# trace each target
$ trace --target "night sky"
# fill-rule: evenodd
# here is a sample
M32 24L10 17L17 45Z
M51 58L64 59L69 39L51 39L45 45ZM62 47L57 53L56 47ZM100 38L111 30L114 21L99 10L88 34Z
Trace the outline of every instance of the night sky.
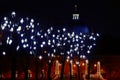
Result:
M0 17L7 15L11 12L14 11L16 11L19 15L32 17L37 19L38 20L43 24L54 24L52 25L60 24L58 25L65 24L69 24L70 21L72 17L73 10L73 6L74 4L78 4L78 10L80 14L80 21L87 26L92 29L92 31L100 33L100 38L98 42L97 42L98 44L95 49L96 49L96 53L101 54L108 54L106 55L113 54L120 54L120 46L119 48L120 42L119 20L116 20L119 19L118 6L117 7L118 2L112 1L98 0L1 0L0 3ZM115 8L113 8L113 3L115 6ZM115 22L114 24L112 23ZM114 17L115 19L113 19ZM115 9L117 10L114 10Z

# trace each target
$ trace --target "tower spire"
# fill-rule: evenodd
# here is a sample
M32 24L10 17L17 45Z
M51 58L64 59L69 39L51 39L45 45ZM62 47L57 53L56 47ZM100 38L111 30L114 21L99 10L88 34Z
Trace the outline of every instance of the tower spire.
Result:
M77 5L76 4L74 5L75 11L77 11Z

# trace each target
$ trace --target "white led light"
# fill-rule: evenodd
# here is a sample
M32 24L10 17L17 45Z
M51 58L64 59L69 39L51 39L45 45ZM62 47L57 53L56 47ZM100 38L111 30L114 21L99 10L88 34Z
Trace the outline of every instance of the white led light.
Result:
M54 33L52 36L55 37Z
M78 49L78 47L77 47L73 50L77 51Z
M26 48L26 45L24 43L23 48Z
M43 38L43 35L41 35L41 38Z
M2 42L0 42L0 47L2 44Z
M31 19L32 24L34 21L34 19Z
M26 47L29 47L29 44L26 44Z
M23 34L19 35L22 37L25 35Z
M34 45L36 45L36 41L34 41Z
M20 21L21 24L24 22L23 17Z
M80 42L83 43L83 41Z
M20 47L21 46L17 46L16 49L18 51Z
M32 51L30 51L31 56L32 55Z
M70 45L71 49L73 46L74 45Z
M7 19L7 17L4 17L5 22Z
M52 30L53 30L53 27L49 28Z
M63 55L65 54L61 52L60 54Z
M47 33L45 33L44 35L46 38L47 34Z
M21 31L21 27L20 25L17 29L17 31Z
M26 37L24 41L27 42L27 41Z
M55 40L53 38L52 42L55 43Z
M93 39L93 36L90 36L89 39Z
M87 52L88 53L90 53L89 49Z
M48 56L50 56L50 53L48 53Z
M79 51L77 53L79 56Z
M70 33L68 33L69 38L70 37Z
M71 52L74 50L70 49L70 53Z
M50 33L50 29L48 29L47 32Z
M79 38L78 35L74 36L78 39Z
M49 43L48 41L48 45L51 45L50 41Z
M55 54L56 50L56 49L54 49L53 51Z
M4 30L6 26L2 25L1 24L1 29Z
M84 39L86 36L87 35L83 35Z
M31 36L31 39L35 38L33 37L35 36Z
M69 55L68 57L67 55L67 59L70 59Z
M6 55L6 52L3 51L2 54L5 55Z
M49 63L51 63L51 60L49 60Z
M63 43L64 47L66 44L67 43Z
M72 33L72 37L74 37L75 33L73 31Z
M71 57L74 55L70 54Z
M17 13L13 12L11 14L13 17L17 15L15 14Z
M54 57L54 54L51 54L52 57Z
M33 47L34 50L36 50L36 47Z
M94 36L93 40L95 41L96 39Z
M41 54L39 57L40 61L42 58Z
M9 45L11 45L13 41L10 39L9 41Z
M58 33L60 33L60 30L58 30Z
M66 41L69 43L70 43L70 40Z
M39 26L39 23L36 24Z
M99 37L99 36L98 32L96 35Z
M78 39L75 40L78 42Z
M8 24L8 21L6 19L5 23Z
M68 56L70 53L68 50L67 52Z
M58 43L57 46L60 46L60 43Z
M63 39L65 36L66 35L62 35Z
M37 36L40 36L40 34L41 33L37 32Z
M82 35L82 33L80 32L81 37Z
M90 44L89 49L92 49L92 45L91 46Z
M44 40L42 43L44 46L46 44Z
M41 43L41 48L43 48L43 45Z
M83 59L87 58L84 56L86 55L81 56L83 57Z
M34 30L34 29L32 29L31 31L33 34Z
M77 44L77 47L79 47L79 44Z
M3 27L6 27L8 25L5 23L4 22Z
M81 56L80 54L80 58L83 58L82 54Z
M67 40L67 37L65 37L64 40Z
M22 38L21 43L24 43L24 40Z
M97 44L93 43L94 46Z
M60 39L61 40L62 40L61 36Z
M10 30L10 32L13 32L14 31L13 26Z
M63 28L64 33L66 30L66 28Z
M55 45L52 45L52 49L54 46Z

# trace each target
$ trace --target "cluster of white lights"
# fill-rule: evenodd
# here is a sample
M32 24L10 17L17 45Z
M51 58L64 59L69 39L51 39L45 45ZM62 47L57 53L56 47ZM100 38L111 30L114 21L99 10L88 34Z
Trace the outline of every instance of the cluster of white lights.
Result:
M11 45L13 41L10 37L7 37L6 43L9 45Z
M80 58L85 59L87 57L84 55L80 55Z
M7 37L7 41L6 39L7 44L11 45L13 43L13 39L12 41L11 36L14 36L15 33L18 37L16 38L19 38L18 45L16 48L17 52L20 48L24 48L30 50L30 54L33 54L33 51L39 49L40 47L42 51L43 50L45 49L42 49L47 47L51 50L47 50L48 54L48 56L53 57L59 52L61 56L66 54L70 57L68 58L72 58L74 54L78 55L81 58L86 58L85 55L80 56L82 55L80 53L85 50L86 50L86 53L90 53L92 48L96 45L95 42L97 36L98 38L99 34L97 33L98 34L91 33L93 34L85 34L80 32L79 34L75 32L69 32L66 28L58 29L57 30L52 27L48 28L47 30L41 29L40 30L40 25L33 20L35 19L25 18L16 18L16 13L14 12L12 12L11 17L12 15L12 19L4 16L3 23L1 23L1 27L0 27L2 31L6 31L10 33L11 34L6 34L10 37ZM39 60L40 59L44 58L41 56L43 55L39 56Z

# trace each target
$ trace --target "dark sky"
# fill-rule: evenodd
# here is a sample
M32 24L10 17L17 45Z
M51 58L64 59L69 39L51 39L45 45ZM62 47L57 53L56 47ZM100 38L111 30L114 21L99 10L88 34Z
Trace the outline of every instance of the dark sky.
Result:
M112 13L113 13L112 1L97 0L1 0L0 4L0 8L1 14L3 13L4 15L10 13L11 11L15 11L21 13L23 15L29 16L33 16L37 17L45 22L45 21L49 23L67 23L71 19L73 10L73 6L74 4L78 4L78 10L80 14L80 18L84 24L88 25L88 27L93 28L92 30L102 33L102 34L105 33L105 34L115 36L114 34L116 34L118 37L120 33L117 26L112 27L112 17L113 17Z
M34 17L40 20L41 22L46 23L54 23L58 24L61 23L69 23L69 22L71 19L73 11L73 6L74 4L78 4L78 10L80 13L80 17L81 21L94 31L100 33L101 35L100 40L98 46L99 44L98 52L107 53L107 54L116 52L116 54L120 53L120 46L119 48L120 43L119 40L120 42L119 20L116 19L119 19L118 7L119 3L115 1L114 2L110 0L109 1L103 0L1 0L0 5L0 12L1 16L5 15L11 12L11 11L15 11L22 15L27 16L29 16ZM113 5L115 5L114 7L113 9ZM114 24L112 23L115 22Z

